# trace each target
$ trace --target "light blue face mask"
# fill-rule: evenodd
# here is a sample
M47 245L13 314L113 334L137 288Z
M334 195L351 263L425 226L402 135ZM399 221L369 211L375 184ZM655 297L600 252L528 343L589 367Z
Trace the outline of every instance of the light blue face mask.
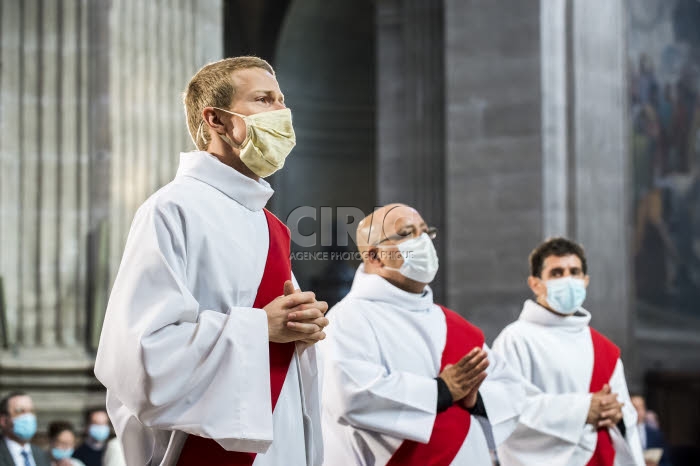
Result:
M545 283L547 290L547 302L552 309L559 313L569 315L574 313L583 303L586 297L586 288L584 279L569 277L548 280Z
M92 424L89 428L88 432L91 437L98 442L104 442L108 438L110 433L110 429L108 425L104 425Z
M74 452L74 449L60 449L55 447L51 449L51 454L55 460L61 460L71 458Z
M35 415L31 413L27 413L19 416L13 419L13 431L16 436L21 439L25 441L31 440L36 433L37 429L37 420Z

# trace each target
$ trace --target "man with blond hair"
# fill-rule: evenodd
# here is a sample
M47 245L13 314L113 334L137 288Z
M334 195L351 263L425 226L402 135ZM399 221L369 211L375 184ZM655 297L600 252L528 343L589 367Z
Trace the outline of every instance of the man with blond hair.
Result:
M107 410L124 448L127 465L232 466L317 465L322 462L317 374L314 344L325 337L327 303L315 299L314 293L298 291L290 266L290 237L288 228L264 207L274 191L263 178L280 169L296 142L290 114L270 64L256 57L236 57L205 65L189 82L184 98L188 129L198 151L180 154L180 165L175 179L148 199L136 213L109 302L96 361L95 374L107 388Z

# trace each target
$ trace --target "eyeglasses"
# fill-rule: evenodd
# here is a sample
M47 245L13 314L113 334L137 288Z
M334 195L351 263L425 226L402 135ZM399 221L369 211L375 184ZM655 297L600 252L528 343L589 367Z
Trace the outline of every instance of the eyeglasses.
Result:
M411 232L402 234L395 234L387 237L375 243L375 247L376 246L386 241L392 241L394 242L416 237L424 233L428 235L431 240L436 238L438 230L437 227L428 227L427 229L416 232L415 230Z

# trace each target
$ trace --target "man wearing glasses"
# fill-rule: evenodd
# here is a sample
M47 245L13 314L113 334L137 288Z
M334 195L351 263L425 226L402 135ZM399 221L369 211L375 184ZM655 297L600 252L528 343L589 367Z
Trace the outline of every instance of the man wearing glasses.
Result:
M481 331L454 312L434 303L430 284L438 270L438 260L432 241L438 231L428 226L416 209L400 204L391 204L379 209L359 223L356 240L364 262L357 271L350 293L329 312L328 338L319 344L323 360L324 382L322 422L326 465L400 465L405 466L446 465L492 465L494 448L516 428L523 405L536 409L547 401L539 390L508 369L503 361L490 353Z

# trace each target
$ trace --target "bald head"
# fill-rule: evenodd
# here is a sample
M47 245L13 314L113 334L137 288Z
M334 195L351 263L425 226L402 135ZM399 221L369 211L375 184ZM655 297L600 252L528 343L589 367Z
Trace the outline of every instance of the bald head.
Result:
M361 253L365 252L369 246L375 245L383 239L394 234L394 229L390 232L387 230L392 227L391 222L397 216L408 214L412 215L417 213L414 209L403 204L394 203L382 207L376 210L361 221L357 228L356 237L358 248Z
M379 243L389 239L395 241L388 241L383 245L388 246L405 238L413 237L416 233L428 227L418 212L413 208L404 204L394 203L381 207L366 217L359 223L356 234L358 248L365 262L367 262L367 252L376 247Z
M404 262L404 258L398 246L406 240L419 237L423 233L428 232L429 228L419 213L412 207L402 204L390 204L376 210L360 222L357 229L356 241L363 260L365 273L379 275L394 285L406 291L420 293L429 281L420 282L404 276L400 271L400 267Z

